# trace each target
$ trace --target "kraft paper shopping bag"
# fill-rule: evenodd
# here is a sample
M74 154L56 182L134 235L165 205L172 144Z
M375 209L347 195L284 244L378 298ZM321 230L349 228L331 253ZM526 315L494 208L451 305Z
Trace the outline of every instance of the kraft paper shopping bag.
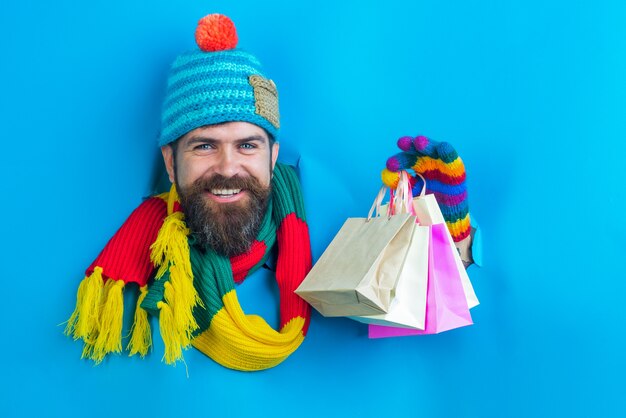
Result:
M350 316L350 318L363 323L423 329L425 328L426 303L428 276L428 263L430 232L430 227L426 226L416 225L411 242L408 247L407 254L399 276L395 294L387 313L383 314L367 316Z
M414 218L409 213L388 217L349 218L344 224L305 279L295 292L325 316L368 315L386 313L394 296L395 288L398 278L415 225Z

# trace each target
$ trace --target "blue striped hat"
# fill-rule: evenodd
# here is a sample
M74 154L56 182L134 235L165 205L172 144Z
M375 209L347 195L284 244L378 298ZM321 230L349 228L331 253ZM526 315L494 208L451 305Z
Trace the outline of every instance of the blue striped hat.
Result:
M160 146L173 142L190 131L202 126L234 121L249 122L265 129L276 140L280 126L279 118L277 89L273 81L265 77L261 69L260 62L251 54L236 48L237 37L234 25L230 19L223 15L213 14L201 19L196 30L196 41L200 49L184 53L176 58L170 69L165 100L162 108L161 129L159 141Z

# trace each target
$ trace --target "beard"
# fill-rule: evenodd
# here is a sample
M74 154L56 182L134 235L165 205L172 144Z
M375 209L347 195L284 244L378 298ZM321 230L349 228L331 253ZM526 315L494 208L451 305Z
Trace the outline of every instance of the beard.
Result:
M199 178L190 186L183 188L176 184L186 223L197 243L204 249L212 249L219 254L228 257L244 253L249 250L258 233L265 214L271 191L271 186L263 187L255 177L227 177L217 174L207 178ZM247 194L243 199L230 203L224 203L216 202L207 196L211 189L240 189Z

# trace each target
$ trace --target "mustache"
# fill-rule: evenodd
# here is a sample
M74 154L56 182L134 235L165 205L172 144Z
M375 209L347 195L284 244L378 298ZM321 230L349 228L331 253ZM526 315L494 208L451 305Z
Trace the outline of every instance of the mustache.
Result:
M215 174L210 177L204 177L197 179L194 183L194 187L196 190L201 189L205 190L216 189L234 189L257 190L262 187L257 179L251 176L247 177L242 177L238 176L228 177L219 174Z

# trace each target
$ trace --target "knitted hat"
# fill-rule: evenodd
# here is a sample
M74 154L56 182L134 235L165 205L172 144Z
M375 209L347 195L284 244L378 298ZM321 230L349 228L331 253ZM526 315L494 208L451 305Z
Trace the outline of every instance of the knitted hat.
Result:
M263 128L276 140L279 129L278 95L274 82L263 75L259 61L251 54L236 48L238 40L234 24L228 17L218 14L212 14L200 19L195 35L196 41L200 49L186 52L176 58L170 70L166 95L162 110L161 131L159 141L160 146L170 143L192 130L202 126L234 121L245 121Z

